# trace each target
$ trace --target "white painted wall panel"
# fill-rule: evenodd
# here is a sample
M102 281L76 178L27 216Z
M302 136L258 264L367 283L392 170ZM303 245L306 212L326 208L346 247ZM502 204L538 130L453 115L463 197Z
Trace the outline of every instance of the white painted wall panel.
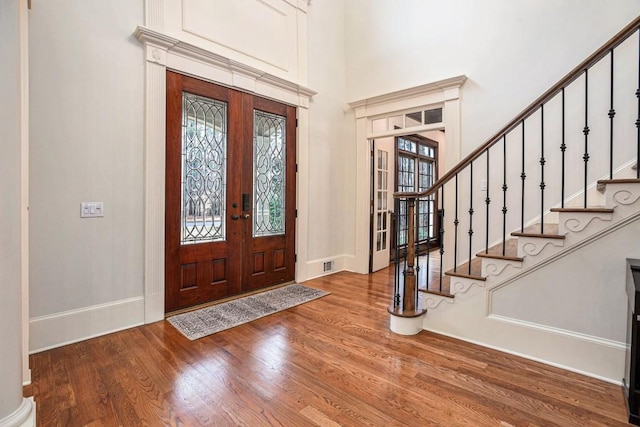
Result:
M353 214L355 195L355 148L352 142L354 135L348 131L353 122L345 112L346 108L345 95L346 91L345 68L346 53L344 43L344 12L343 1L337 2L315 2L310 5L308 22L309 28L309 85L319 93L312 98L309 112L310 118L310 138L308 163L300 165L309 169L309 187L299 189L308 192L309 207L308 258L311 264L316 260L328 260L332 257L343 257L345 242L353 242L354 235Z
M619 342L625 342L626 328L626 311L627 297L625 291L626 269L626 258L637 258L640 254L638 239L640 235L640 220L635 222L598 240L594 243L558 259L547 267L533 272L514 283L494 291L491 298L492 314L579 333Z
M131 33L143 20L143 1L119 0L113 1L33 0L30 15L30 73L31 93L30 158L31 222L30 245L30 316L37 317L139 296L143 294L143 170L143 48ZM80 219L81 201L103 201L105 218Z
M300 75L299 69L298 32L304 29L302 25L304 20L299 18L299 13L304 17L304 12L283 0L236 0L232 1L218 0L165 0L165 31L169 35L207 50L292 81L297 81Z

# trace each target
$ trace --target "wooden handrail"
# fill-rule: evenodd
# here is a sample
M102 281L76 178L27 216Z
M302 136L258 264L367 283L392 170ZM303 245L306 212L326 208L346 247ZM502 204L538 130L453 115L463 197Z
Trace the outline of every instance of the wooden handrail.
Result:
M440 178L428 189L421 192L398 192L394 193L394 198L418 198L427 197L434 193L463 169L473 161L479 157L488 149L501 140L502 136L507 134L535 112L542 105L558 94L561 90L579 77L584 71L592 66L629 37L640 27L640 15L630 23L605 44L586 59L548 90L534 101L504 127L485 142L473 151Z

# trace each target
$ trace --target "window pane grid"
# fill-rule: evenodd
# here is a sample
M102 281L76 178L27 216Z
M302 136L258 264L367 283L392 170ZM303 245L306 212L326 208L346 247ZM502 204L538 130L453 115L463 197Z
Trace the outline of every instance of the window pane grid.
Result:
M433 185L435 178L435 170L434 166L435 148L398 137L398 147L400 151L398 155L398 170L397 175L399 192L419 192L427 190ZM417 242L424 242L428 239L434 238L435 204L435 199L433 195L425 198L416 199L416 214ZM406 204L403 199L397 216L398 238L398 246L407 244L407 229L408 225ZM415 152L417 146L419 153Z

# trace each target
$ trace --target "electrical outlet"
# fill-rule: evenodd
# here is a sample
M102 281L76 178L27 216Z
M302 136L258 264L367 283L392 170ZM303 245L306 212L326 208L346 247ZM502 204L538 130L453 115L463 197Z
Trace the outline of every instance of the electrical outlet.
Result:
M81 208L80 217L85 218L104 217L104 202L81 202Z
M484 179L482 180L481 181L480 190L483 191L487 191L487 181L488 180Z

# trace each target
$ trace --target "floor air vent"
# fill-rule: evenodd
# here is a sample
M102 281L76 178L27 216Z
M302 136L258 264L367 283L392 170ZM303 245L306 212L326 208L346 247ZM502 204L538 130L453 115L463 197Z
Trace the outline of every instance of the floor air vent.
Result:
M332 269L332 261L326 261L328 262L324 262L323 266L323 270L324 272L331 271Z

